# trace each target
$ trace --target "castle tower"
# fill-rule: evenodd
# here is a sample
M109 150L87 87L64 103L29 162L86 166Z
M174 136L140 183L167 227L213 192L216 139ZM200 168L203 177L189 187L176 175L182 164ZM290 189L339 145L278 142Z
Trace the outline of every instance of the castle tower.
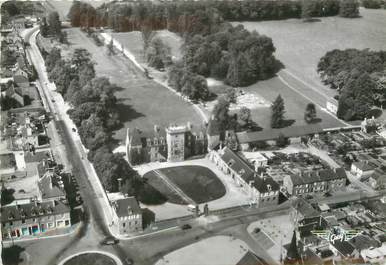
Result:
M185 155L185 132L190 129L185 126L180 126L172 125L167 128L166 129L166 136L168 153L167 154L167 160L170 162L175 162L184 161Z

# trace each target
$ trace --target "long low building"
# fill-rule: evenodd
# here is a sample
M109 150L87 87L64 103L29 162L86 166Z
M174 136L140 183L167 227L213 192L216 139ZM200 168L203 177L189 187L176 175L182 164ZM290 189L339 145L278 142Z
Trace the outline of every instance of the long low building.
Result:
M217 151L211 151L209 157L211 161L215 163L220 170L231 177L236 184L243 189L246 194L250 195L252 202L256 203L258 207L261 207L278 204L280 186L269 176L263 173L259 174L253 169L249 163L244 160L236 153L229 148L226 147Z
M238 142L240 145L242 150L247 150L250 148L250 144L262 142L266 142L269 144L275 144L275 141L279 138L280 134L289 139L291 143L301 142L301 137L312 136L323 132L323 128L318 124L311 124L304 126L292 126L284 128L276 129L265 129L261 131L251 132L245 132L247 131L236 133Z
M291 174L284 177L283 181L283 185L286 190L292 195L298 195L314 193L321 192L325 192L334 190L341 189L346 186L347 176L345 170L342 168L333 169L325 169L317 171L305 172L298 174Z
M20 205L6 206L1 208L2 235L3 239L20 238L39 234L59 228L71 227L70 212L70 207L59 201L48 201L43 203L36 202Z

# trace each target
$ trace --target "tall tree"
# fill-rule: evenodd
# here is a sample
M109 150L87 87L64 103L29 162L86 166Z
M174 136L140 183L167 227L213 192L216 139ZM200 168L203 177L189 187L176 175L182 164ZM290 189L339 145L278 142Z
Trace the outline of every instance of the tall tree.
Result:
M359 2L356 0L341 0L340 3L339 15L343 17L352 18L360 17L359 16Z
M50 13L48 18L49 32L50 34L55 36L59 36L61 32L61 22L59 18L59 14L55 11Z
M230 120L229 111L229 106L230 104L228 100L226 100L226 98L222 96L223 97L219 97L218 101L213 110L212 113L213 118L219 122L220 128L221 130L225 130L228 128Z
M317 1L313 0L304 0L300 3L302 3L302 11L301 15L304 21L310 21L314 15L314 12L316 8Z
M271 127L274 128L279 128L283 127L285 109L284 102L280 94L279 94L271 106L272 115L271 118Z
M305 114L304 113L304 118L307 123L312 123L316 118L316 109L315 104L311 103L308 103L306 107Z

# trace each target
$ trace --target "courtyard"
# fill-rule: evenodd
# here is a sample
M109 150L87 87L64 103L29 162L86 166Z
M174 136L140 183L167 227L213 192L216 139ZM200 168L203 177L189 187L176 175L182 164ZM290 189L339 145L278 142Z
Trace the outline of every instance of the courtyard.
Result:
M146 173L143 177L148 179L148 183L161 192L168 198L169 202L180 204L186 204L187 202L183 200L172 190L165 183L159 176L159 172L165 176L186 194L190 198L197 204L204 203L220 198L225 195L225 188L222 183L210 169L200 166L181 166L177 167L169 167Z
M242 205L248 205L251 200L250 196L243 191L240 187L236 186L230 177L221 171L210 161L206 158L190 160L180 162L155 162L141 165L134 168L141 176L146 177L153 175L154 170L165 172L174 172L170 175L180 179L174 185L185 183L179 188L183 187L190 195L194 190L193 198L198 198L196 202L200 209L203 209L204 204L208 204L209 210L215 210ZM156 221L165 219L178 217L193 214L187 209L186 204L177 203L183 200L174 193L173 202L169 201L161 205L149 205L141 204L141 207L147 208L155 213ZM148 182L165 194L166 197L171 196L171 191L161 180L157 180L166 188L163 192L160 186L151 180ZM193 179L200 179L200 181L194 184L196 187L188 187ZM206 172L211 172L209 177L200 177L201 173L209 174ZM188 171L192 166L196 169L196 173ZM210 187L200 188L204 185L208 185ZM203 199L209 200L206 202L202 202ZM158 179L153 176L150 178ZM176 172L175 168L179 168Z

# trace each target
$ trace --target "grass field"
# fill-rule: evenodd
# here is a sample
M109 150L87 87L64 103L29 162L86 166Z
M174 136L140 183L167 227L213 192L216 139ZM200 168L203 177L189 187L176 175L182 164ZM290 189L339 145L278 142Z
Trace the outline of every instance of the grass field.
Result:
M160 172L165 175L188 196L197 203L205 203L220 198L225 195L225 188L223 184L211 170L205 167L199 166L180 166L178 167L172 167L159 169ZM160 179L154 171L150 171L143 176L144 178L148 179L148 183L165 195L170 203L185 204L183 200Z
M127 128L139 128L144 131L152 131L155 125L165 127L172 123L183 124L189 121L196 128L200 128L203 124L201 118L190 104L164 87L144 77L144 74L139 70L126 58L120 53L110 56L107 53L106 47L102 46L100 47L96 46L92 39L87 37L88 36L77 28L66 29L70 44L69 49L73 50L77 48L86 48L92 55L92 59L96 62L95 69L98 77L107 77L113 83L123 88L114 93L118 99L118 106L119 112L124 123L123 127L115 132L114 138L121 141L125 140Z
M101 254L95 253L86 253L88 254L83 254L76 256L68 261L63 264L65 265L116 265L115 261L111 258L107 256Z
M386 10L373 10L360 8L360 12L363 17L355 19L351 19L336 17L321 18L319 22L305 23L299 19L292 19L280 21L246 22L241 23L249 30L256 30L259 34L264 34L272 38L276 49L276 56L285 66L287 70L316 87L323 88L325 93L332 95L336 92L327 88L322 84L316 70L317 64L320 58L329 50L338 49L354 48L361 49L369 48L375 50L386 50Z

